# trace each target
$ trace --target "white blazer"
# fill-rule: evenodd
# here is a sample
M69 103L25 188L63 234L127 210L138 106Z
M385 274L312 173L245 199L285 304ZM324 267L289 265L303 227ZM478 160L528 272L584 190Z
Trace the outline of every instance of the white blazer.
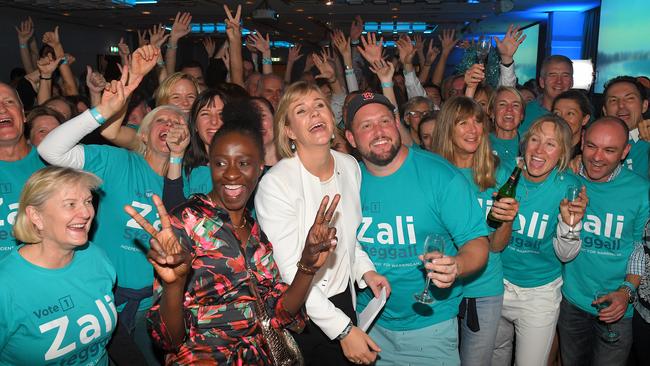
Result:
M292 282L297 271L297 263L300 259L309 230L313 223L323 197L320 179L308 172L297 156L283 159L270 169L260 181L255 199L255 208L258 220L273 246L273 254L283 280L288 283ZM335 163L337 190L341 197L337 211L338 247L347 249L351 276L349 280L353 304L356 308L356 296L354 288L354 280L362 289L367 286L362 277L368 271L376 269L356 239L356 233L361 220L360 192L361 174L357 161L349 155L331 150ZM308 315L330 339L335 339L351 320L327 298L337 294L328 292L328 279L322 270L314 278L305 304Z

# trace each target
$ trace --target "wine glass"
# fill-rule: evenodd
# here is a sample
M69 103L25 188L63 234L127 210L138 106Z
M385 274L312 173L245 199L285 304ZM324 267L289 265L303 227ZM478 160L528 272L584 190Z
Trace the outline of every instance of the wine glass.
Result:
M423 255L437 252L444 255L445 243L445 238L438 234L430 234L425 237L423 251ZM425 287L422 291L415 294L414 295L415 300L421 303L425 304L429 304L433 303L434 299L429 292L430 279L427 274Z
M566 192L565 197L569 202L573 202L578 198L580 191L580 187L573 185L569 185ZM575 234L573 226L574 226L574 214L571 212L570 217L569 227L570 225L569 232L562 238L574 238Z
M490 37L486 37L482 36L478 41L476 45L477 60L479 64L484 65L487 63L488 56L492 45Z
M605 323L607 330L601 334L602 339L609 343L613 343L619 340L620 336L618 332L612 330L610 323ZM594 300L597 300L602 297L608 295L609 291L599 290L594 293ZM595 305L598 312L609 306L610 306L610 302L606 301Z

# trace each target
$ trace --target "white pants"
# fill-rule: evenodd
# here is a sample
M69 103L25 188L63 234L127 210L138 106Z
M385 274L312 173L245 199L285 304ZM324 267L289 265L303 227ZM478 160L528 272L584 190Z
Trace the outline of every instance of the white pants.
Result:
M492 361L492 366L507 366L511 364L513 339L516 331L516 343L515 366L546 366L554 335L559 314L559 308L562 297L561 293L562 279L561 277L548 284L533 288L522 288L504 280L505 288L501 318L499 322Z

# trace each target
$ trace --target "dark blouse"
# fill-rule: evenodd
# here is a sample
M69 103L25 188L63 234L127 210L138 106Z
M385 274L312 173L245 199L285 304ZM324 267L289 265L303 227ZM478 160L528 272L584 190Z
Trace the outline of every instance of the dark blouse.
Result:
M166 364L183 365L271 365L270 354L256 322L254 298L249 288L250 279L244 262L245 258L256 277L256 284L266 306L273 328L291 328L299 332L304 327L306 319L304 310L294 316L286 311L281 297L288 287L281 279L272 254L272 246L255 221L249 216L248 221L254 224L245 248L245 257L226 211L215 206L208 196L195 194L186 202L175 209L171 216L172 225L181 242L193 255L192 266L183 300L186 336L182 344L176 349L171 348L169 335L159 312L162 287L157 278L154 284L154 305L148 313L149 326L153 339L167 351Z

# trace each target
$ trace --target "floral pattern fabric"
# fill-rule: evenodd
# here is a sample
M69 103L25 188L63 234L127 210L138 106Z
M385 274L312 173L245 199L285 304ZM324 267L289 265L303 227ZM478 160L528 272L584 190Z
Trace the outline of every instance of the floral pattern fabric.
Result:
M186 336L182 344L175 349L171 347L170 338L159 312L162 287L157 278L154 284L154 304L148 314L149 325L153 339L167 351L166 364L174 365L271 365L270 353L261 333L255 313L255 299L250 290L250 277L245 264L246 259L254 275L258 290L267 309L273 327L301 331L307 319L304 310L293 316L284 309L282 296L289 286L282 282L272 254L272 246L256 222L249 215L246 219L254 224L245 248L241 247L227 212L216 206L206 195L195 195L171 212L171 221L180 242L194 256L183 301Z

